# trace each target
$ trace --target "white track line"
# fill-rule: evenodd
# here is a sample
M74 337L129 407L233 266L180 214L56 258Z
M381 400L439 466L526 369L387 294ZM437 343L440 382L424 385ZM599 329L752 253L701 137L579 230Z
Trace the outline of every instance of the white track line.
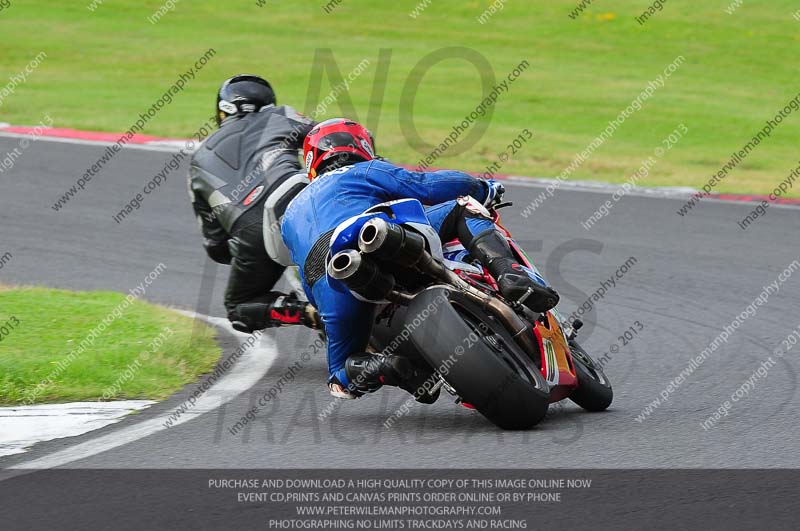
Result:
M133 442L158 432L169 429L218 408L252 387L266 374L278 355L276 344L272 338L262 333L260 341L244 352L230 371L217 381L209 391L199 396L193 408L185 412L167 429L164 424L173 412L174 407L156 417L112 432L39 458L9 466L5 471L14 470L48 469L65 465ZM242 344L248 335L234 331L226 319L206 316L192 312L180 312L191 317L198 317L213 325L227 330ZM19 474L5 474L0 470L0 480Z
M25 453L36 443L81 435L121 421L131 413L142 410L157 402L150 400L117 400L113 401L75 402L52 404L23 405L0 407L0 457Z

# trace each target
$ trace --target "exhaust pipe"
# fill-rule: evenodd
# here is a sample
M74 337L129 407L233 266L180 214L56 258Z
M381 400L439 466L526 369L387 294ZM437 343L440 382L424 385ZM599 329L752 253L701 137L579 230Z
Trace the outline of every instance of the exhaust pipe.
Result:
M364 257L357 250L345 250L334 255L328 265L328 274L333 278L342 282L352 291L367 300L376 301L391 300L395 285L395 280L393 276L380 271L374 262Z
M336 254L329 263L328 270L329 275L335 279L345 282L350 278L354 276L362 266L361 254L354 250L347 250Z
M378 271L375 263L368 260L370 256L406 267L415 267L420 271L442 281L447 284L458 288L474 301L499 318L504 324L518 345L532 355L537 351L528 329L528 325L507 305L468 284L456 274L434 259L426 250L424 237L399 225L391 223L379 218L374 218L366 223L360 231L358 245L366 256L362 256L356 251L352 250L339 252L331 262L329 269L333 278L338 278L337 274L348 277L340 279L353 291L363 296L360 290L354 286L362 283L361 278L375 279L377 275L388 276L393 286L382 292L381 299L391 299L399 293L393 290L394 278ZM359 270L365 263L369 265L363 271ZM377 285L379 281L367 280ZM336 273L336 269L341 269L343 273Z
M425 239L420 235L397 224L391 223L379 218L373 218L364 225L360 231L358 245L362 252L383 261L389 261L402 267L412 267L418 264L425 252Z

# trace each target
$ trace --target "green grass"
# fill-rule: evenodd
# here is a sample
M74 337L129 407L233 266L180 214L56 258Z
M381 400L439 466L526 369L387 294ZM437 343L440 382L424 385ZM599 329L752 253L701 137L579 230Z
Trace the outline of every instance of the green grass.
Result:
M92 340L84 341L115 309L125 302L125 295L112 292L76 292L39 288L19 288L0 291L0 323L8 332L0 342L0 405L13 405L31 402L47 403L105 399L163 399L213 367L221 354L212 329L206 326L195 328L193 320L161 307L135 301L122 311L121 317L115 318ZM52 380L49 384L34 392L42 382ZM152 344L160 335L163 345Z
M343 0L329 15L323 11L324 0L267 3L260 9L254 0L183 0L155 26L146 20L163 1L105 0L93 14L85 6L90 2L13 2L0 16L3 50L0 60L0 81L21 69L38 51L45 50L49 58L0 108L0 121L37 124L47 112L58 126L122 131L210 46L218 54L177 99L148 125L147 133L187 137L209 116L215 90L222 79L240 71L258 72L273 80L280 100L309 113L319 101L306 101L315 49L331 48L341 71L348 74L364 57L372 62L365 73L351 84L352 108L342 99L328 110L325 117L356 112L363 121L370 106L381 115L376 130L380 151L394 161L414 164L429 151L412 147L401 132L400 94L412 69L429 52L447 46L471 47L487 58L498 79L524 59L532 65L499 101L487 132L467 153L438 160L436 165L480 171L525 127L534 132L534 140L500 170L505 173L555 177L678 54L686 57L685 65L576 172L574 178L623 182L680 122L690 131L639 184L700 186L800 89L795 72L800 39L800 23L791 17L798 6L793 0L747 1L731 16L722 11L732 0L671 0L642 27L634 19L649 3L631 0L597 0L575 21L568 16L579 0L510 1L483 26L476 21L490 1L435 0L414 20L408 15L417 2L376 2L372 0ZM448 59L435 66L419 82L413 120L428 144L438 143L480 101L477 70L463 60ZM797 140L800 136L800 113L794 114L716 189L729 192L769 192L797 165ZM380 48L392 49L385 94L379 106L371 98ZM325 77L320 99L331 89Z

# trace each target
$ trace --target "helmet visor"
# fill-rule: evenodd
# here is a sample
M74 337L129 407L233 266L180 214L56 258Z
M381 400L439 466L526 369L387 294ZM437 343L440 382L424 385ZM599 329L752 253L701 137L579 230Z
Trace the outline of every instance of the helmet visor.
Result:
M329 150L336 147L350 147L357 148L356 141L350 133L346 132L334 132L323 137L318 144L319 149L324 150Z

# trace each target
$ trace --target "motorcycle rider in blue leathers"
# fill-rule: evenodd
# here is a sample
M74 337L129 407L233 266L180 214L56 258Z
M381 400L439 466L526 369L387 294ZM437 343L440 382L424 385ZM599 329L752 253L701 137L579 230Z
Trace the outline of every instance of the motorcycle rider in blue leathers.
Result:
M380 203L413 197L425 205L428 219L443 241L458 238L471 255L487 268L496 280L503 296L511 300L519 300L525 295L524 305L542 313L558 303L558 293L533 281L521 270L505 238L497 229L484 206L498 203L504 189L499 183L476 178L458 171L412 172L376 158L371 134L361 125L346 119L331 119L319 124L309 133L304 143L304 155L311 182L287 207L282 223L282 235L294 261L299 267L304 290L310 301L319 311L327 338L328 384L332 395L341 398L354 398L388 385L399 386L413 394L428 375L420 375L408 359L397 355L365 353L371 334L375 305L358 300L350 293L332 289L325 270L333 230L341 223Z

